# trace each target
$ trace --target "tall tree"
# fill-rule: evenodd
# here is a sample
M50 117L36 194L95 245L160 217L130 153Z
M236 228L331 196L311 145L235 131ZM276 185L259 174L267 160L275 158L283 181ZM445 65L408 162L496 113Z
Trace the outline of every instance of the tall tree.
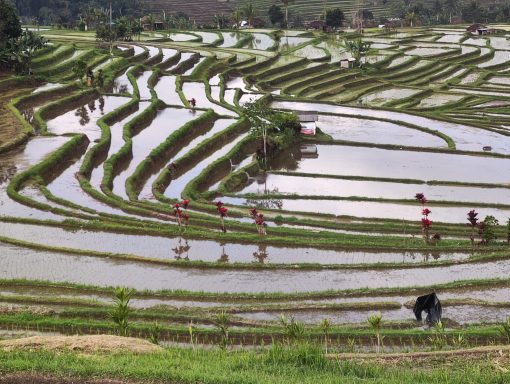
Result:
M459 4L459 0L446 0L444 6L445 11L449 14L449 22L451 25L453 14L455 14L458 10Z
M288 10L289 4L293 3L294 0L282 0L282 2L285 8L285 27L288 28Z
M436 18L436 22L439 22L439 18L440 16L443 12L443 5L440 0L435 0L435 1L432 8L432 12Z
M325 19L326 25L330 27L335 28L341 27L345 18L344 13L338 8L334 8L336 9L330 9L326 11Z
M272 25L278 24L278 23L282 24L284 20L284 15L280 7L275 4L274 4L269 8L268 13L269 19Z
M253 26L253 21L255 17L255 9L252 2L250 2L246 4L243 9L243 13L246 18L248 22L249 26Z
M231 16L231 19L234 25L234 29L238 29L242 20L243 14L241 10L237 7L233 12Z
M0 47L4 45L8 39L14 38L18 38L22 33L21 25L15 9L8 1L4 0L0 0Z

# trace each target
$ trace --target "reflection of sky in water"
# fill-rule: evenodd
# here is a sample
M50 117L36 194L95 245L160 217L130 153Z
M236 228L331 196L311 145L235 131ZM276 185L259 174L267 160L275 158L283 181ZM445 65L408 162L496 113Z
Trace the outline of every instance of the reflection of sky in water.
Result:
M488 201L494 204L510 204L510 189L504 188L475 188L451 186L434 186L419 184L409 184L386 182L349 180L304 177L288 175L267 174L267 179L254 180L239 193L253 193L262 194L266 191L278 190L280 193L306 195L325 196L336 196L343 197L358 196L374 198L399 199L413 199L414 195L419 191L425 194L429 201L459 201L484 203Z
M289 199L269 200L269 201L278 202L280 208L287 211L306 212L310 213L331 214L343 216L350 216L366 218L383 218L412 221L421 219L421 206L406 204L371 202L349 201L321 200ZM431 207L432 213L431 218L433 222L458 223L466 223L466 213L474 207L469 206L459 207L435 207ZM479 212L479 217L483 217L487 215L493 215L503 224L510 216L510 210L506 209L492 208L475 209ZM227 197L222 197L222 201L228 204L236 205L259 206L259 203L263 205L267 205L268 200L248 200L243 198ZM273 203L270 208L276 209ZM415 232L418 236L419 231Z
M445 141L439 137L400 125L393 123L383 121L327 115L319 115L319 120L316 126L334 139L351 141L368 142L380 144L391 144L408 146L429 147L446 147L447 145Z
M500 183L504 184L510 182L510 160L506 159L437 153L432 153L359 147L328 145L317 145L318 151L318 158L307 158L299 161L294 171L308 173L373 177L397 178L426 180L456 181L482 183Z
M481 151L483 146L491 145L494 152L510 154L510 138L487 130L466 125L441 121L419 116L398 112L373 109L349 107L317 103L295 102L279 101L271 103L273 108L280 108L293 110L312 111L343 114L389 119L396 121L400 121L439 131L451 137L455 142L457 149L472 151ZM429 157L436 156L430 153Z
M223 292L300 292L319 291L331 289L339 290L365 287L369 288L423 286L437 285L459 280L498 278L506 278L510 273L510 260L479 264L469 264L444 267L383 270L321 270L317 271L303 270L232 270L165 267L151 264L55 253L51 253L11 246L0 245L0 278L8 279L19 278L47 280L58 282L69 282L107 286L127 286L139 289L179 289L196 291Z
M100 136L100 129L97 125L97 121L103 116L109 113L129 101L130 99L125 97L111 96L103 96L86 103L75 109L61 115L47 122L48 132L59 135L70 133L82 133L87 134L91 142Z

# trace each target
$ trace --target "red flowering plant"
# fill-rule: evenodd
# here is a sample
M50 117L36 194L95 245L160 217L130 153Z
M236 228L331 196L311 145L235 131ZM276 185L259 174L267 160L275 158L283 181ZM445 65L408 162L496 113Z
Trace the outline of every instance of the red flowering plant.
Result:
M221 228L224 233L227 232L225 225L224 218L227 217L228 209L229 208L226 208L223 202L219 201L217 202L216 203L217 211L220 217L221 223Z
M479 228L478 217L477 219L478 214L474 209L470 211L469 211L467 215L468 215L467 219L469 223L467 224L471 226L472 230L471 237L470 236L471 244L474 245L475 239L475 231L478 226ZM484 224L482 223L481 223L479 224Z
M425 207L425 205L428 201L423 193L418 193L414 196L416 200L421 203L422 207L422 216L421 221L422 231L424 239L427 244L431 243L436 244L441 238L440 234L436 233L431 239L430 234L430 230L432 226L432 220L430 220L429 216L432 212L431 210Z
M176 218L177 222L179 226L180 227L184 225L187 225L189 221L189 215L182 209L187 209L189 206L189 200L184 200L180 203L176 203L173 207L174 211L174 215Z
M250 208L250 214L254 220L257 230L260 235L266 235L266 229L267 225L263 214L258 212L256 208L252 208L251 210Z

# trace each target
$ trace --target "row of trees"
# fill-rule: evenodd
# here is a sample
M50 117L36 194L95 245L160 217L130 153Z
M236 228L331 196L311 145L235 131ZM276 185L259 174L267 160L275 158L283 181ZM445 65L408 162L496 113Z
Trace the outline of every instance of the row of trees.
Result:
M475 0L435 0L431 1L419 0L398 0L390 6L390 14L403 20L409 25L418 23L425 24L450 24L456 21L471 22L510 22L510 1L497 1ZM381 23L387 21L382 18Z
M17 12L25 23L29 23L45 25L55 25L71 27L81 18L90 23L96 16L95 14L97 10L106 12L110 5L110 0L88 0L84 1L80 0L12 0L16 8ZM111 0L113 13L116 18L124 16L139 18L142 14L143 9L141 0Z
M14 70L19 74L30 74L32 59L36 51L46 46L47 40L41 36L31 31L23 31L21 27L20 21L13 6L5 0L0 0L0 67L3 69Z

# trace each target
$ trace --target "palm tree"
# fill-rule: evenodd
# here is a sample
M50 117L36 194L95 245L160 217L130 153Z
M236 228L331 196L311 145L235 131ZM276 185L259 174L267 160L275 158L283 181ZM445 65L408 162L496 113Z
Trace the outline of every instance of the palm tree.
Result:
M444 8L445 8L445 10L449 15L449 22L451 25L452 21L452 15L457 11L459 3L459 0L446 0Z
M352 55L356 61L356 65L359 66L361 62L361 58L370 51L371 43L369 42L364 41L360 38L359 38L355 40L347 40L345 44L347 51L352 54Z
M255 10L252 2L248 3L247 3L243 9L243 13L247 20L250 27L253 25L253 20L255 16Z
M234 25L234 29L238 29L240 24L242 20L243 15L242 11L238 8L236 8L233 12L231 16L231 19Z
M367 321L374 331L376 335L377 341L377 353L381 352L380 351L381 343L382 340L380 334L380 330L382 322L382 314L379 312L368 317Z
M288 8L289 4L293 3L294 0L282 0L282 2L285 8L285 25L287 29L288 27Z
M436 18L436 22L439 22L439 16L442 14L443 10L443 6L440 0L436 0L433 6L433 13L435 14Z
M406 19L410 26L412 28L416 22L418 18L415 12L411 12L406 15Z

